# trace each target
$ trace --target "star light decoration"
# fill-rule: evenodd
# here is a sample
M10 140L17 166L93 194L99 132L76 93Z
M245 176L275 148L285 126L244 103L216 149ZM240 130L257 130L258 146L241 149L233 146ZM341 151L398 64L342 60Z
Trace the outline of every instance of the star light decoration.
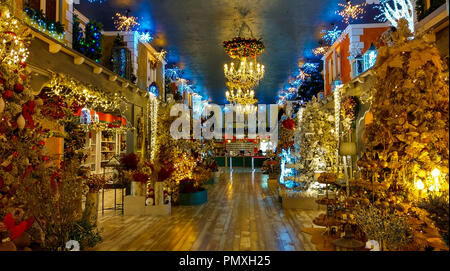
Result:
M138 18L133 16L128 16L128 11L126 15L122 15L121 13L117 12L115 16L114 18L113 16L114 21L114 25L115 25L117 30L119 31L123 31L127 32L132 31L141 24L137 23Z
M349 24L351 20L356 20L362 18L362 13L363 15L365 11L364 8L366 4L366 3L359 4L355 5L352 5L350 0L347 0L346 4L339 3L338 5L344 8L340 11L336 11L336 14L340 15L343 19L344 23Z

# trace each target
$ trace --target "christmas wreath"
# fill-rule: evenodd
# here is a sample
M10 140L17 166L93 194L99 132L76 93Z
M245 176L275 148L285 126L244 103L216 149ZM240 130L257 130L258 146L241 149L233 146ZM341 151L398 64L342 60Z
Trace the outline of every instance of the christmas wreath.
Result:
M231 40L223 42L223 45L226 52L231 58L254 57L260 54L264 51L265 47L261 39L256 39L252 38L248 39L237 37Z

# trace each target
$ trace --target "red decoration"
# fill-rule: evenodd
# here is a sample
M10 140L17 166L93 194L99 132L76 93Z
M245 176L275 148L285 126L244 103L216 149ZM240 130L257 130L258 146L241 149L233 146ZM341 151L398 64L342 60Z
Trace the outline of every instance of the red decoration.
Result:
M28 101L27 103L23 105L23 107L22 114L25 119L27 122L27 123L26 127L29 128L33 129L34 127L34 121L32 117L32 116L35 112L35 108L36 104L35 101Z
M12 163L11 163L7 166L3 167L3 169L5 172L9 172L12 171L13 167L12 168Z
M171 164L164 166L158 173L158 182L162 182L170 178L172 174L174 169L172 164Z
M3 222L7 228L10 232L10 239L13 240L22 235L25 231L31 227L34 222L34 218L32 217L28 218L27 220L23 221L19 224L16 225L17 222L14 219L11 213L8 213L3 220Z
M286 129L290 130L294 130L294 129L296 125L294 121L292 119L288 118L282 122L282 126Z
M14 95L12 91L10 90L6 90L5 92L4 90L3 97L6 99L11 99Z
M16 83L14 86L14 91L18 93L20 93L24 91L24 86L22 84Z
M146 174L139 171L133 174L133 179L136 183L137 182L145 184L149 179L149 175Z

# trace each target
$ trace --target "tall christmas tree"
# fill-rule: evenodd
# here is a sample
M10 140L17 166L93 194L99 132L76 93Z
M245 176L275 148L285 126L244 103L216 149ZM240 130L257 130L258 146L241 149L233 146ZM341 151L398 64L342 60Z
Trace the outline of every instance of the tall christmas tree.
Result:
M371 109L373 119L364 132L365 152L357 164L364 169L362 179L357 182L366 192L360 194L366 204L370 202L378 207L408 218L408 223L412 229L413 241L409 248L418 249L430 246L431 241L436 235L436 230L426 211L418 208L417 204L422 198L432 195L439 195L448 198L449 185L448 181L449 165L449 88L441 75L442 65L438 51L432 43L427 41L427 37L416 37L412 40L406 19L400 19L396 32L392 32L390 39L394 42L391 46L384 46L380 48L376 65L374 69L377 77L377 82Z

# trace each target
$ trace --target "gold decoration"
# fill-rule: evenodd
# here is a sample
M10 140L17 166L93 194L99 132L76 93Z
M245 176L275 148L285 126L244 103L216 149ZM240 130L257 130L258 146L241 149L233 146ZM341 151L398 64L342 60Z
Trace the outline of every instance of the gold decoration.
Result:
M139 23L137 21L138 18L133 16L128 16L128 11L126 15L123 15L119 12L115 14L115 17L113 17L115 26L118 31L124 31L128 32L133 30L136 26L139 26Z

